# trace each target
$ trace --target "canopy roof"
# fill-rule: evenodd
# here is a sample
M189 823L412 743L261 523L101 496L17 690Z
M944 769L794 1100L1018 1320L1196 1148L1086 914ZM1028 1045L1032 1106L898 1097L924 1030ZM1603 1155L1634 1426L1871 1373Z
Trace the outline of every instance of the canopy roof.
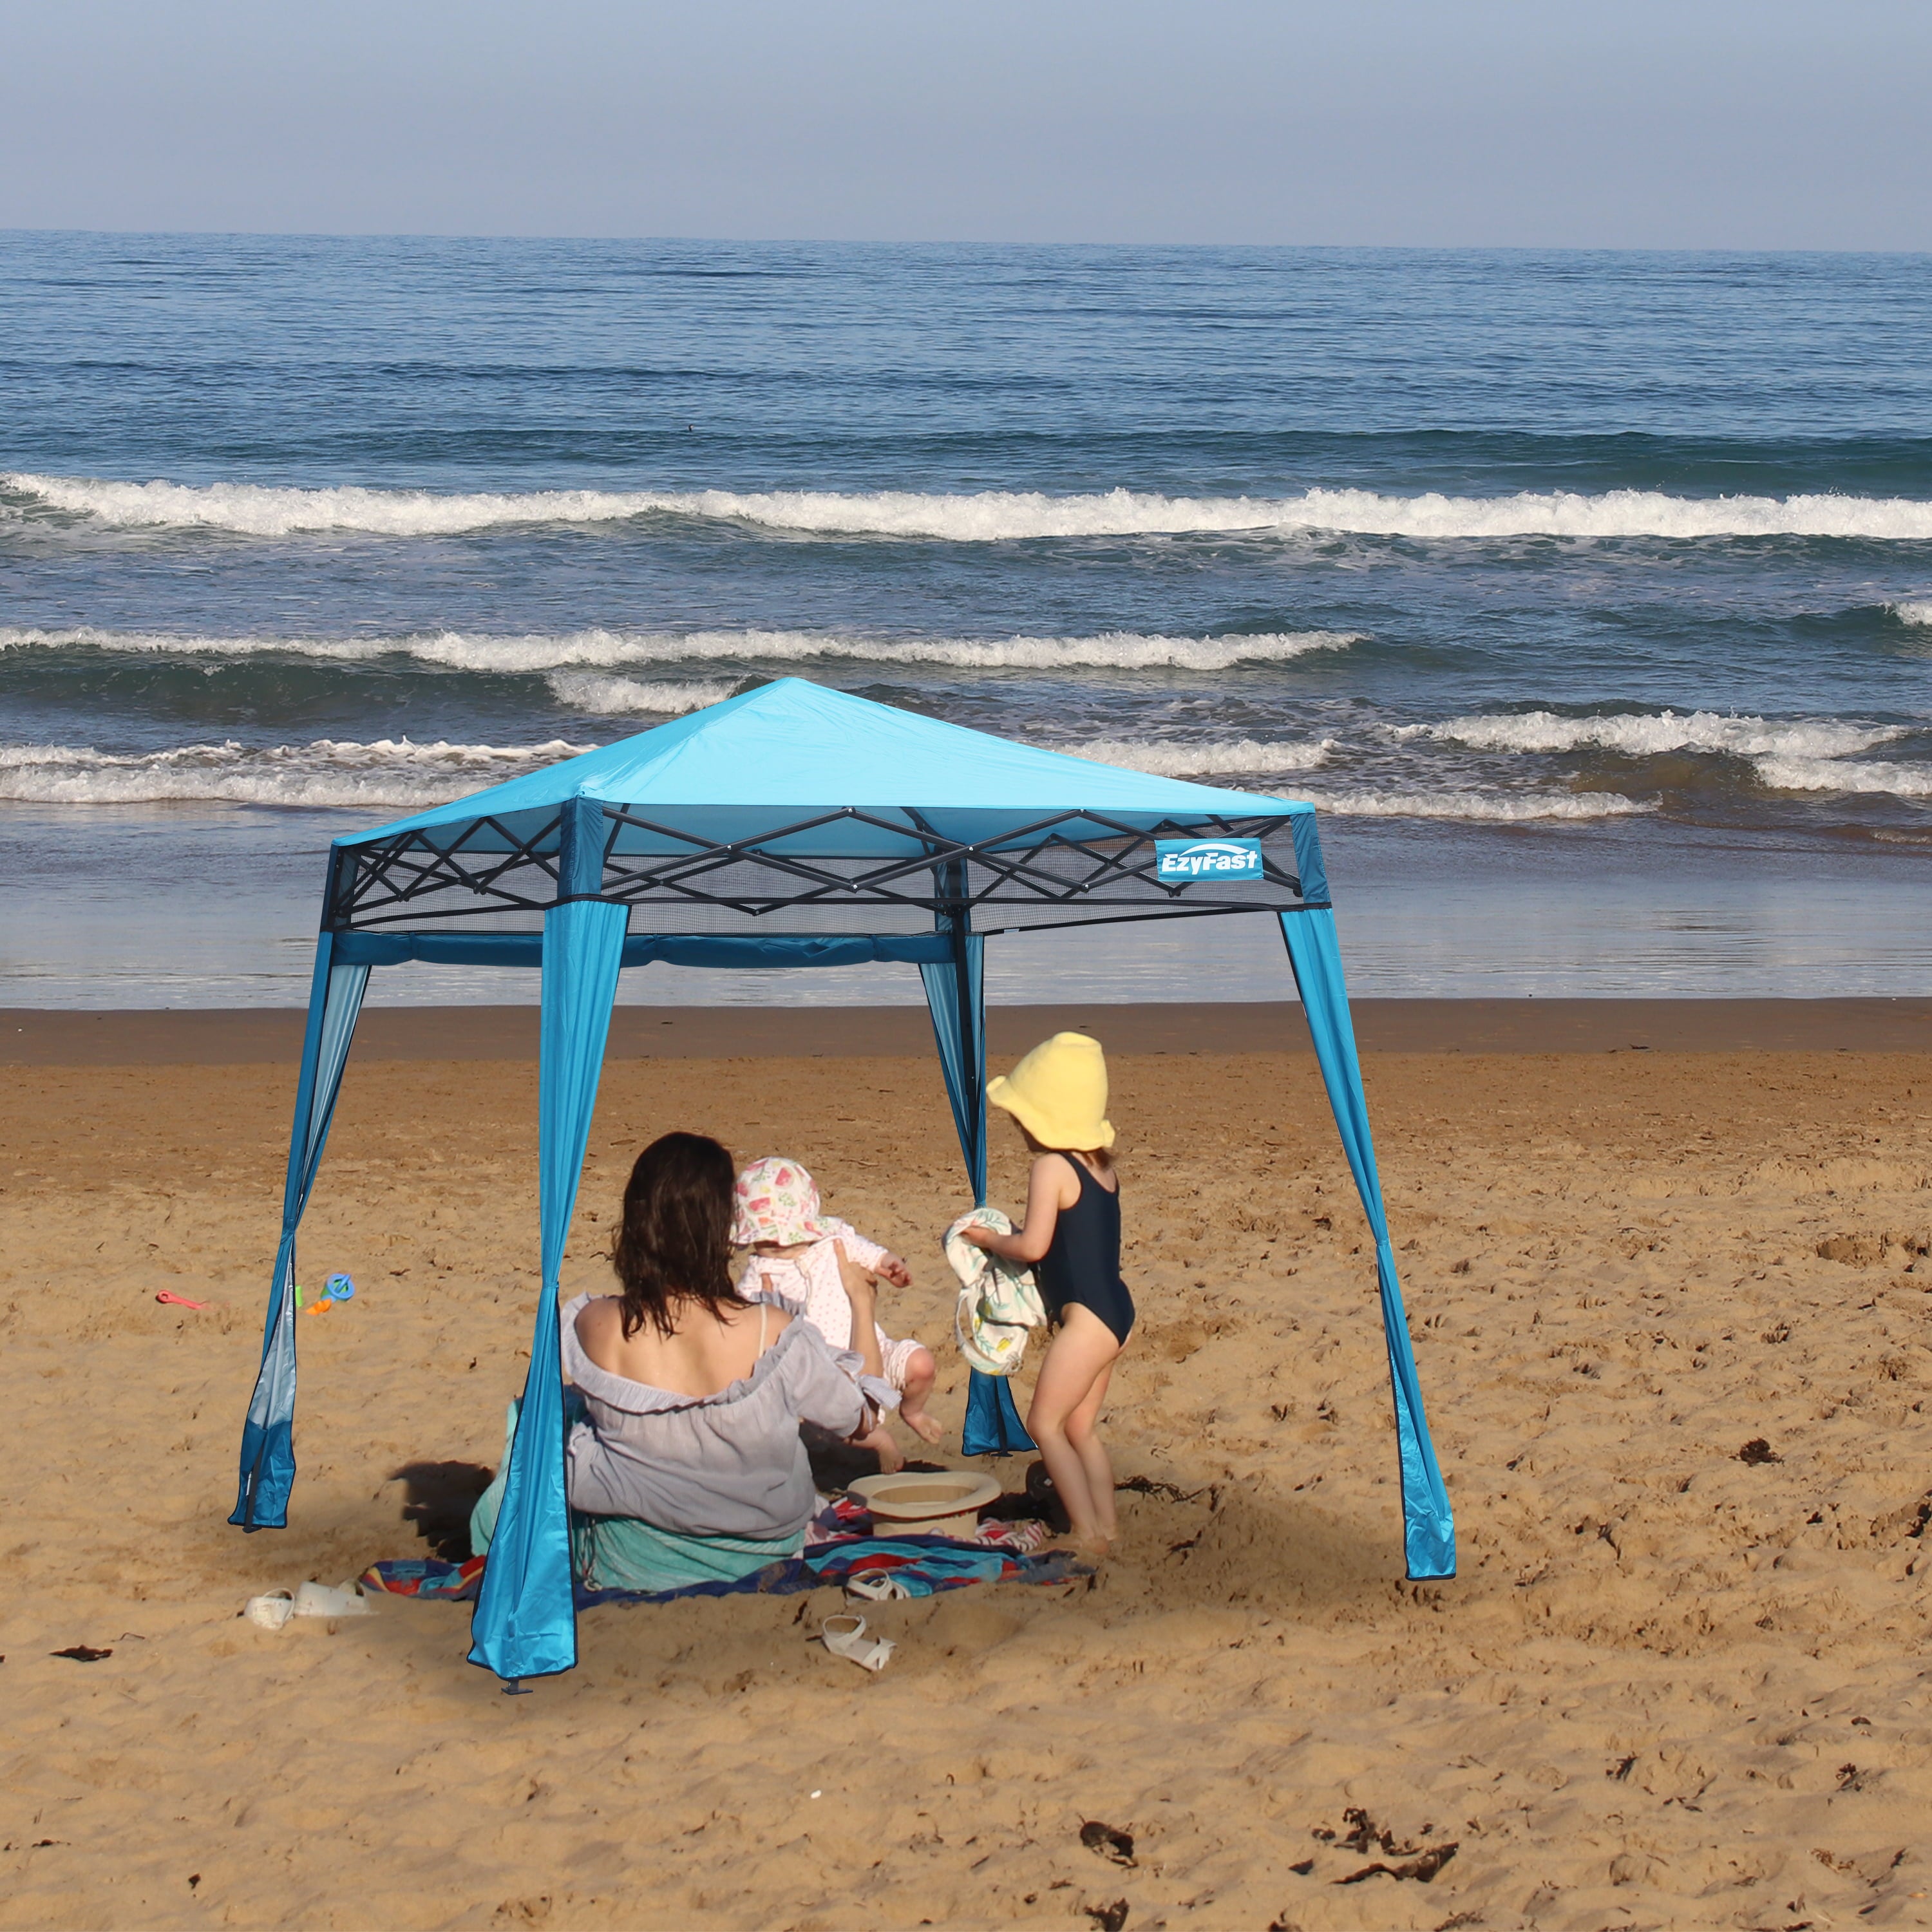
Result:
M1312 832L1309 804L1168 778L1023 745L788 676L610 745L439 807L336 842L339 878L331 916L338 928L543 908L567 896L558 886L566 818L593 806L601 817L604 864L593 892L628 902L706 904L758 914L782 905L900 904L1056 899L1072 894L1119 903L1119 893L1174 910L1180 890L1153 887L1154 838L1236 836L1294 843L1297 822ZM1268 910L1302 896L1291 860L1226 910ZM1206 910L1213 886L1185 888L1187 905ZM943 893L933 870L950 862L962 869Z
M810 816L853 807L902 828L916 812L936 830L976 844L1047 816L1087 808L1140 829L1240 816L1284 818L1312 809L1308 804L1168 778L1016 742L788 676L610 745L337 843L360 847L416 832L444 840L490 818L502 828L496 838L527 833L573 797L636 809L640 816L708 842L768 836ZM824 849L848 854L904 849L886 828L849 826ZM641 850L634 826L620 834L619 850ZM814 842L794 832L793 849L803 853Z

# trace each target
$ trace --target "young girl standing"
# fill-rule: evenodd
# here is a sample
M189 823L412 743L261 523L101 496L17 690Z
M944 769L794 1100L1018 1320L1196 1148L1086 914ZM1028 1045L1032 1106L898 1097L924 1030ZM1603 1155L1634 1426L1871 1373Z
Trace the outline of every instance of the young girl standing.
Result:
M1024 1226L1010 1235L975 1226L962 1230L964 1238L1004 1259L1036 1268L1042 1298L1056 1332L1040 1371L1027 1423L1079 1542L1103 1554L1117 1534L1113 1469L1096 1428L1114 1365L1131 1332L1136 1311L1119 1269L1120 1222L1118 1174L1109 1154L1115 1131L1106 1118L1108 1078L1100 1044L1084 1034L1060 1033L1025 1054L1009 1076L988 1083L987 1100L1013 1115L1034 1159Z

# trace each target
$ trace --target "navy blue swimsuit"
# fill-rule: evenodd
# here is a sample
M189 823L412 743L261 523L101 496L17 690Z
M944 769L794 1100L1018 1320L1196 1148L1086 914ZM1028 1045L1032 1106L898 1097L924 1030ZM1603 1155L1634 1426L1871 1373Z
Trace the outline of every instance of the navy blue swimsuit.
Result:
M1067 1304L1078 1304L1099 1317L1124 1346L1136 1320L1134 1304L1120 1272L1120 1209L1118 1187L1111 1192L1098 1182L1078 1158L1066 1156L1080 1180L1080 1198L1073 1207L1060 1210L1049 1248L1039 1265L1038 1278L1049 1318L1058 1324Z

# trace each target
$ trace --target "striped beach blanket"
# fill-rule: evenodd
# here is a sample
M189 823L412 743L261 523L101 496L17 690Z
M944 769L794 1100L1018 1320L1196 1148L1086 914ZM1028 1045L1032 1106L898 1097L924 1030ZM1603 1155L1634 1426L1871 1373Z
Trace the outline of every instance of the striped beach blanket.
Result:
M608 1604L644 1604L694 1598L745 1594L788 1594L888 1575L908 1596L923 1596L974 1584L1008 1582L1042 1584L1076 1581L1090 1572L1065 1551L1036 1555L996 1544L930 1537L892 1538L848 1537L834 1542L808 1545L800 1556L779 1561L730 1582L708 1582L664 1593L577 1589L579 1609ZM488 1559L476 1557L460 1564L427 1558L383 1560L370 1565L361 1580L365 1589L405 1596L454 1601L473 1600Z

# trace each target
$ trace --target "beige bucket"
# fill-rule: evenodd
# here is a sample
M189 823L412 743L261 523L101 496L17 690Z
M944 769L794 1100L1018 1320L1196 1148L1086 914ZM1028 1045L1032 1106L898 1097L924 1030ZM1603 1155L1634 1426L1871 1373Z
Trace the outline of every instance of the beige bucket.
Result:
M872 1517L875 1534L924 1534L970 1539L976 1532L979 1510L998 1499L1002 1492L998 1482L971 1472L933 1472L880 1474L862 1478L850 1485L850 1492L865 1503Z

